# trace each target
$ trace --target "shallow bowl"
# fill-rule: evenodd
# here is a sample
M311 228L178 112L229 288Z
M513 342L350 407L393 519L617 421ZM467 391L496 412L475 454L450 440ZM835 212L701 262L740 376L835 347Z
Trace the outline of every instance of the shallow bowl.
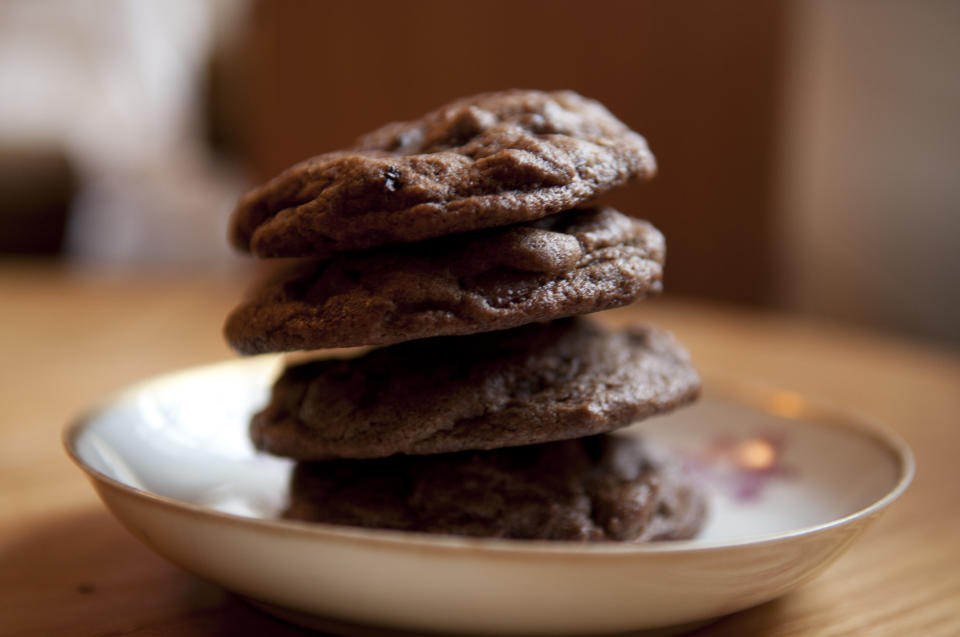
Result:
M67 428L63 437L68 452L89 478L110 511L150 548L185 569L252 600L262 608L301 623L347 632L355 626L444 634L603 634L689 625L766 602L814 578L833 561L905 490L913 474L913 458L907 445L887 428L837 409L816 404L796 394L707 379L705 396L694 406L625 429L676 455L709 492L711 515L696 540L645 544L579 543L461 538L282 521L276 515L283 508L291 462L255 452L246 436L249 415L264 404L283 359L267 356L189 369L142 382L122 392Z

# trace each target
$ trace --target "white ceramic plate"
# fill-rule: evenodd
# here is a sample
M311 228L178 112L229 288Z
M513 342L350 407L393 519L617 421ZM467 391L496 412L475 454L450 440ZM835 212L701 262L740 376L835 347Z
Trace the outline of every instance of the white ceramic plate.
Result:
M70 456L87 474L106 505L140 540L176 564L300 623L373 626L417 632L492 634L602 634L689 624L750 607L776 597L814 577L841 554L878 514L904 491L913 474L913 460L906 443L886 429L835 410L815 406L794 393L726 387L708 382L706 396L696 405L630 428L679 455L711 490L711 514L698 540L637 545L485 540L286 522L274 518L283 505L290 462L254 452L246 436L248 416L264 403L281 358L259 357L192 369L146 381L126 391L65 430L65 443Z

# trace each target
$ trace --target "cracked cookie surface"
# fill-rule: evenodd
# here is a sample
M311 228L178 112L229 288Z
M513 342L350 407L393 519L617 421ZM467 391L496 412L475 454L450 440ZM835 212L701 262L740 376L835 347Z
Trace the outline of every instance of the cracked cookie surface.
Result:
M466 452L428 456L403 456L363 461L338 460L321 463L301 463L295 468L291 483L290 500L284 518L374 528L496 538L636 542L694 537L704 519L705 498L676 468L653 458L635 436L601 435L586 438L483 452Z
M361 138L354 148L317 156L293 166L269 182L246 194L231 217L230 237L233 245L262 257L328 257L338 252L364 249L388 243L411 242L454 233L523 222L570 209L632 179L649 178L655 173L656 163L644 139L621 123L602 104L568 91L551 93L514 90L459 99L415 121L389 124Z
M433 336L477 333L626 305L660 289L665 252L664 238L650 223L630 218L608 207L563 213L525 224L342 255L326 261L294 261L284 263L252 290L252 294L231 313L224 328L227 339L236 350L249 354L277 351L386 344Z
M646 325L611 332L585 318L573 318L474 335L425 339L374 350L356 358L319 360L288 367L274 385L269 405L251 421L251 436L257 449L301 460L386 457L395 454L430 454L517 446L605 433L692 401L699 392L699 378L686 353L669 334Z

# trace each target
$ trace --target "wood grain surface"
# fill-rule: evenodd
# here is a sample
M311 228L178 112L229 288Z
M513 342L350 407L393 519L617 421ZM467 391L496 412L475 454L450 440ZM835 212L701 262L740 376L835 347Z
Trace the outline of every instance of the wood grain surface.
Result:
M232 357L220 336L221 320L240 295L248 275L244 272L163 274L68 271L57 267L14 262L0 266L0 348L6 359L0 370L0 635L292 635L306 632L265 616L219 588L187 574L151 553L116 523L63 452L59 438L62 426L82 409L128 382L175 368ZM849 552L816 581L776 601L722 619L692 634L704 636L895 635L960 636L960 464L955 460L960 444L960 360L954 354L891 337L806 319L663 298L604 315L609 321L649 320L676 332L702 368L763 382L843 405L891 424L913 446L919 468L914 485Z

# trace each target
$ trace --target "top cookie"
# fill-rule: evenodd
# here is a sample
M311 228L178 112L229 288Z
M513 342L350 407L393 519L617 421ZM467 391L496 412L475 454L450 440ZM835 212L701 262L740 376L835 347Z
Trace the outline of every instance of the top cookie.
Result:
M353 149L321 155L296 165L244 197L232 216L230 234L233 245L262 257L328 257L338 252L363 249L388 243L417 241L442 235L533 220L571 208L634 178L649 178L656 172L655 160L643 138L626 127L601 104L569 91L550 93L515 90L460 99L415 121L389 124L361 138Z

